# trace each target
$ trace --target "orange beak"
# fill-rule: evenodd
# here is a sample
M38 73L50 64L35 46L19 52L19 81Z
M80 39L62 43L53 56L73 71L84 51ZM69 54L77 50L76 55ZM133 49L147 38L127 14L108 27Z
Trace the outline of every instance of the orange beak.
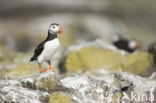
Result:
M138 49L139 47L138 43L137 45L136 43L135 49Z
M63 35L64 35L64 32L61 26L59 32L59 33Z

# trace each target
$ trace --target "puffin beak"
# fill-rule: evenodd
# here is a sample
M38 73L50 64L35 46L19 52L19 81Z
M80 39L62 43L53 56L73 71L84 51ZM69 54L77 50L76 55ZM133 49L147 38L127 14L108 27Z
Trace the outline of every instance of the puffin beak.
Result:
M59 32L60 34L64 35L64 31L63 31L62 27L60 27Z
M135 46L135 49L138 49L139 47L139 45L137 43Z

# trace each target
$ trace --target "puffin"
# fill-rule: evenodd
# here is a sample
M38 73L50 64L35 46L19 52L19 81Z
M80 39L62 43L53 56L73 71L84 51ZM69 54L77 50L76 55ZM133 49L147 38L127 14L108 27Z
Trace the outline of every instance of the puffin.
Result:
M51 61L53 57L60 47L60 43L58 38L58 34L62 34L63 35L64 33L62 28L59 24L55 23L53 23L49 26L47 38L38 45L34 52L34 56L33 54L32 58L30 58L30 61L35 61L37 62L39 66L40 72L45 72L49 69L46 70L43 70L42 67L42 63L45 62L49 64L49 68L52 72L55 72L51 65Z
M138 47L139 47L137 42L133 40L129 40L120 36L115 36L113 39L112 43L116 48L127 51L127 52L132 53L138 49Z

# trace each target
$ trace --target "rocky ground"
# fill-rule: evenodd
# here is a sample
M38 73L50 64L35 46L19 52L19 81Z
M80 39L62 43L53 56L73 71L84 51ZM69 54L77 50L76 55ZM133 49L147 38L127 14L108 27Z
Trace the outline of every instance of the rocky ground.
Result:
M122 0L118 1L110 0L63 0L37 0L39 1L31 0L27 0L23 1L19 0L1 0L0 3L0 79L0 103L155 103L156 101L156 51L155 44L151 45L149 51L147 50L149 45L156 41L156 26L154 21L156 21L155 4L154 0L149 1L145 0L139 1L134 0L128 1ZM29 62L30 57L33 55L34 48L38 45L38 43L46 38L49 25L54 22L58 23L63 27L65 35L63 36L58 35L62 48L57 52L52 61L52 65L56 72L54 73L50 71L43 73L39 73L38 65L33 62ZM129 40L137 41L139 47L135 52L131 53L118 49L113 45L112 41L116 36L120 36ZM43 64L43 68L47 68L48 64Z
M156 88L155 70L152 66L153 64L153 60L152 55L145 51L137 51L131 54L130 54L125 51L119 50L112 45L96 40L96 41L80 43L72 46L69 46L66 50L58 52L58 53L55 57L55 69L59 70L55 73L50 70L44 73L39 73L38 69L37 64L33 63L25 62L27 60L22 61L21 56L18 57L21 61L17 64L18 60L17 56L15 62L14 58L10 63L14 64L15 63L18 65L9 66L11 68L2 69L1 73L0 84L0 102L5 103L11 102L16 103L63 103L61 102L68 103L133 103L146 102L153 103L155 102ZM4 59L0 61L4 62L1 67L5 67L6 63ZM9 55L19 55L18 53ZM25 56L25 59L28 57L30 56ZM1 53L5 53L5 50Z
M155 101L156 85L156 81L151 79L144 78L131 74L123 72L120 72L110 73L106 71L105 70L102 74L103 69L100 69L98 73L97 71L96 74L97 75L99 72L100 76L88 76L86 74L76 75L67 76L63 78L62 78L57 74L50 71L40 74L40 73L29 76L23 77L17 80L10 78L6 76L5 77L1 77L0 82L0 101L3 103L11 102L18 103L22 101L22 103L63 103L61 102L68 103L126 103L132 103L147 102L154 103Z

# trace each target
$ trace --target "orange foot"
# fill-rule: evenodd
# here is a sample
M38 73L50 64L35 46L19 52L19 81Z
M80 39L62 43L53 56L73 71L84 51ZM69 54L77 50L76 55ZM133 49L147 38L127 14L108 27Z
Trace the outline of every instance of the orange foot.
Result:
M52 64L49 64L49 68L50 68L52 72L55 72L51 65Z
M41 74L42 73L48 71L48 69L44 70L40 69Z
M39 64L41 74L42 73L48 71L48 69L44 70L42 70L42 66L40 65Z

